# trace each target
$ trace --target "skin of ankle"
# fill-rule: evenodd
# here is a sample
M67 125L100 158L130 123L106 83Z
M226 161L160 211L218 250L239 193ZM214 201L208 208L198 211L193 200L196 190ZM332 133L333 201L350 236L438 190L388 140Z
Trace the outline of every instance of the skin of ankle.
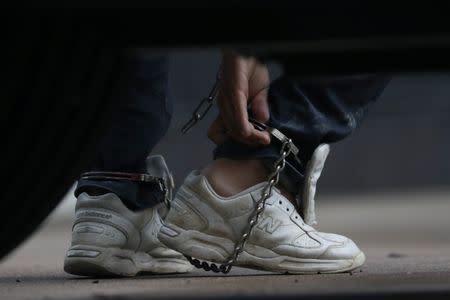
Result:
M252 159L244 160L237 160L222 158L213 161L202 170L202 174L206 177L208 181L217 194L223 197L230 197L242 191L259 183L267 181L270 171L261 160ZM285 197L295 204L295 198L292 194L277 186Z

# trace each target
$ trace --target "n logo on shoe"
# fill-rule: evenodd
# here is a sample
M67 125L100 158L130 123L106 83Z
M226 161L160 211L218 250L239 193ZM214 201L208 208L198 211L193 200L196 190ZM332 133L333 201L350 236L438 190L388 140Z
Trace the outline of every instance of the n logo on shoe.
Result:
M269 216L268 216L262 220L256 227L267 232L268 233L272 234L273 232L277 230L277 228L283 223L279 220L273 220L273 218Z

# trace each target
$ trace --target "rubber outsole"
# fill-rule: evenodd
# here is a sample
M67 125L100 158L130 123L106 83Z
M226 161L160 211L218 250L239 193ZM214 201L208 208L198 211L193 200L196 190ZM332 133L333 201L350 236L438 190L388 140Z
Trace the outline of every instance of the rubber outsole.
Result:
M111 277L132 277L142 273L156 273L160 274L181 273L185 273L191 271L193 267L184 257L176 258L159 258L153 257L143 252L135 252L118 248L104 248L81 245L77 245L70 248L67 252L64 263L64 271L70 274L81 276L92 276L96 277L100 276Z

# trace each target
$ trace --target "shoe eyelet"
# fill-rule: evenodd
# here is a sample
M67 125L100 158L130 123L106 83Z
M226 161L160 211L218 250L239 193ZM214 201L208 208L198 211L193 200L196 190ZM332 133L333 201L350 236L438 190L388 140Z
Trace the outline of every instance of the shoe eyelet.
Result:
M287 211L289 211L289 208L286 208Z
M282 203L282 201L279 201L280 206Z
M295 219L298 219L298 216L295 216Z

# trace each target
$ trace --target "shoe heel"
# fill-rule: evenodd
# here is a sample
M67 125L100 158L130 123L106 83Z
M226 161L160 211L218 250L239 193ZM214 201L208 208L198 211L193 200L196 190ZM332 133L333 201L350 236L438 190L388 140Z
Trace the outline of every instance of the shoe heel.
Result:
M101 252L96 250L80 249L71 249L67 251L66 257L72 258L73 257L79 257L94 258L100 255Z
M131 254L126 251L119 249L93 247L78 245L69 249L67 252L64 263L64 271L70 274L82 276L114 276L112 277L121 276L134 276L138 273L138 269Z

